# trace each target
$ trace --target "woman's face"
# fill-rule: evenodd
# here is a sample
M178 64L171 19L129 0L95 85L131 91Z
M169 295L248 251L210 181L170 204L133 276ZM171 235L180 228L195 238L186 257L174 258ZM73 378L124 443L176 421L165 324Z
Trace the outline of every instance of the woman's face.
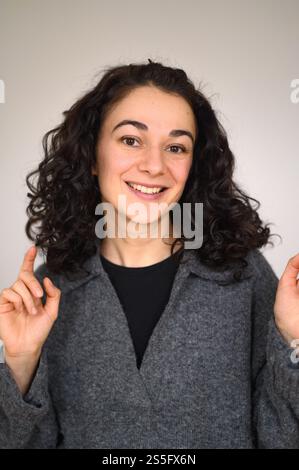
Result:
M103 202L108 202L113 205L114 209L118 210L118 196L122 195L126 196L126 206L138 202L143 204L147 213L147 222L153 221L153 217L149 217L148 205L165 203L169 205L178 201L182 195L192 162L194 143L196 136L196 122L191 106L181 97L169 94L151 86L143 86L132 91L111 110L104 120L98 140L96 151L96 165L91 172L98 177L98 181ZM167 188L157 195L149 194L148 186L161 187ZM147 188L131 189L127 182L136 183ZM132 123L120 124L125 120L135 121L135 125ZM127 218L132 217L125 211ZM145 195L140 189L147 191Z

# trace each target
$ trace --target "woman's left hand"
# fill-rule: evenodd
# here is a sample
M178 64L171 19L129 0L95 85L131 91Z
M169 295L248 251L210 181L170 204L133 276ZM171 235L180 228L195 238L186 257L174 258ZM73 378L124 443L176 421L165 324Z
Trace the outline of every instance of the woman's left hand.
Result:
M299 278L297 281L297 276L299 272L299 253L293 257L290 258L284 271L279 281L274 307L275 324L284 338L290 345L292 341L299 338Z

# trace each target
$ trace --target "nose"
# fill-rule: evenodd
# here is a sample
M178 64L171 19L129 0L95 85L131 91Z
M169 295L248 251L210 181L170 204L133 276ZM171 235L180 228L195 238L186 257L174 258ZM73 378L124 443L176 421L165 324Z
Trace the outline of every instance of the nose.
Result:
M138 163L138 169L141 171L146 171L152 175L163 174L165 171L165 156L163 155L163 151L156 147L152 147L147 149L143 152L142 156Z

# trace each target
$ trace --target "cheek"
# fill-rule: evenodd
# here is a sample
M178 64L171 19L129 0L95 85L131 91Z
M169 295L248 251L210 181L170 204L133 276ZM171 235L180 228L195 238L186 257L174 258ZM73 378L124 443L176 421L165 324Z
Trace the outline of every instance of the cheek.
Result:
M190 162L188 161L177 161L176 163L171 166L170 171L172 174L177 184L185 184L186 181L188 177L191 166Z
M103 155L99 162L99 167L100 175L109 175L109 177L113 178L113 176L119 176L130 168L132 164L132 158L129 158L124 155L121 155L116 152L110 152L109 154Z

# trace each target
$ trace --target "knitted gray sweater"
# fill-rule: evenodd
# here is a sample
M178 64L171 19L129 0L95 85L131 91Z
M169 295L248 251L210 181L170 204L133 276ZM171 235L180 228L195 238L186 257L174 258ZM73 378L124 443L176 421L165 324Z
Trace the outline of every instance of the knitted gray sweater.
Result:
M299 448L299 365L291 361L291 349L275 326L273 308L278 280L271 266L261 252L256 249L247 254L248 265L244 272L242 282L225 285L231 278L232 271L219 272L205 266L198 261L193 250L185 250L174 281L169 301L150 338L139 370L136 365L136 357L125 314L97 253L85 262L91 273L85 278L71 281L60 275L51 275L52 279L62 292L58 317L44 345L36 373L26 395L22 397L6 363L0 364L0 448L64 448L143 449L250 448ZM47 274L47 265L43 264L34 271L39 281Z

